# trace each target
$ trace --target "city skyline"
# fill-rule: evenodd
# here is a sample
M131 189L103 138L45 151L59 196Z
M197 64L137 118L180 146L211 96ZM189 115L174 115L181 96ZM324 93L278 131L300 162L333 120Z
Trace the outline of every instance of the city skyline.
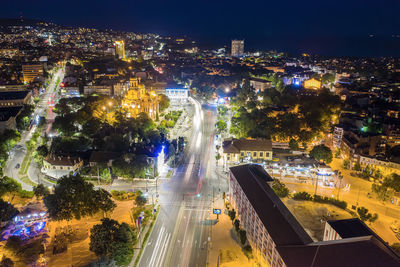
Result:
M371 1L356 1L350 2L338 1L333 5L311 1L306 4L293 1L286 1L282 3L266 3L258 1L247 3L247 12L237 7L241 4L238 0L229 4L225 1L208 5L193 3L188 4L181 1L176 1L166 4L159 1L154 2L155 9L151 9L144 3L133 3L129 1L120 0L117 4L109 6L106 1L91 1L79 2L75 1L54 3L49 1L38 3L23 0L15 2L9 2L0 12L0 18L16 18L20 17L38 19L66 26L78 26L177 36L188 36L194 39L204 46L215 48L229 45L231 39L245 39L248 50L278 50L295 54L310 53L331 56L400 56L398 49L400 42L398 30L400 23L396 16L396 11L400 10L400 4L393 1L388 5ZM201 19L207 13L208 20Z

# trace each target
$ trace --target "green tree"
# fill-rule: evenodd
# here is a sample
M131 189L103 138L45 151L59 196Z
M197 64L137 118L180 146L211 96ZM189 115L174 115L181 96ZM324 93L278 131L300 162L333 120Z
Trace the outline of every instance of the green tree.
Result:
M6 222L10 220L16 215L18 214L18 210L11 204L5 201L0 198L0 221L2 222Z
M274 179L273 183L272 184L272 188L277 196L281 198L287 197L289 194L289 190L286 186L286 185L281 182L277 179Z
M14 194L20 192L22 189L22 187L20 183L19 183L15 180L9 177L5 176L1 178L0 179L0 197L6 194L7 193Z
M375 215L368 212L370 211L366 208L364 207L358 207L357 209L357 213L360 219L360 220L365 221L370 221L371 219L376 220L378 216L376 214L376 219L375 217L374 219Z
M234 225L236 232L238 232L240 228L240 222L237 218L236 220L235 218Z
M387 176L384 180L383 185L388 187L391 188L397 192L400 192L400 175L399 175L396 173L392 173L391 175Z
M354 165L353 169L356 171L361 171L361 166L359 162L356 162Z
M247 241L247 238L246 231L242 229L240 231L239 229L239 234L240 240L243 246Z
M226 122L222 120L218 120L215 125L217 129L217 132L220 133L226 130L227 127L227 123Z
M297 141L298 140L292 139L290 139L289 144L290 149L293 151L295 151L299 149L299 145Z
M325 163L329 163L332 161L333 157L332 152L330 148L324 145L320 145L313 147L313 148L310 152L310 156L319 161L321 160L325 162Z
M146 204L147 200L147 198L142 194L138 195L137 195L135 199L135 203L137 206L142 207Z
M232 222L235 218L236 216L236 211L233 209L231 210L229 210L228 215L230 218Z
M167 96L163 94L159 94L159 106L160 112L164 111L166 109L170 106L170 100Z
M111 195L103 189L94 190L94 185L83 180L83 178L79 175L75 176L71 175L60 178L57 182L57 184L54 189L54 193L48 195L44 198L44 202L47 208L50 217L55 220L70 220L73 218L80 219L86 216L91 216L100 211L105 212L112 211L116 205L111 199Z
M133 253L133 243L136 239L136 235L129 225L125 223L120 224L116 221L108 218L101 219L101 224L97 224L91 229L90 240L90 250L94 252L97 256L102 257L106 257L110 260L114 260L118 266L127 265L130 261L132 257Z
M36 196L37 199L39 199L46 196L50 193L48 188L46 187L42 184L38 184L38 185L33 187L33 191L35 196Z
M218 164L219 159L220 161L221 157L221 156L218 152L215 157Z

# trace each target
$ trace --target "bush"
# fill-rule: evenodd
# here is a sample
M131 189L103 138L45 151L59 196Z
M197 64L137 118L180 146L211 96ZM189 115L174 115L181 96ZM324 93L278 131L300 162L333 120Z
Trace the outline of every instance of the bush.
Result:
M247 245L243 247L244 254L245 254L248 259L251 259L253 257L252 252L252 247L249 245Z
M298 200L311 200L313 199L311 195L309 193L302 191L304 192L298 192L293 195L293 199Z
M272 188L277 196L281 198L287 197L289 194L289 190L286 186L286 185L281 182L277 179L274 179L274 182L272 184Z

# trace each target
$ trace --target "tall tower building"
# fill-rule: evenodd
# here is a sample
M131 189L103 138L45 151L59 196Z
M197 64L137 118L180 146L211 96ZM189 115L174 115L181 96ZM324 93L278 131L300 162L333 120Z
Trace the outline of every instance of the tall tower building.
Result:
M118 41L115 42L116 49L116 53L120 59L125 59L125 50L124 41L122 40Z
M244 53L244 40L232 40L231 45L231 56L235 57L239 57L243 55Z

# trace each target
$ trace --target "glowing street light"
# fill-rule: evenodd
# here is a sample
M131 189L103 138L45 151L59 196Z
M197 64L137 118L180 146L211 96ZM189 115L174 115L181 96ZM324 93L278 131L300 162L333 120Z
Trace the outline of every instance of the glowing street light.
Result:
M230 88L228 87L226 87L225 90L226 93L229 93L230 92Z

